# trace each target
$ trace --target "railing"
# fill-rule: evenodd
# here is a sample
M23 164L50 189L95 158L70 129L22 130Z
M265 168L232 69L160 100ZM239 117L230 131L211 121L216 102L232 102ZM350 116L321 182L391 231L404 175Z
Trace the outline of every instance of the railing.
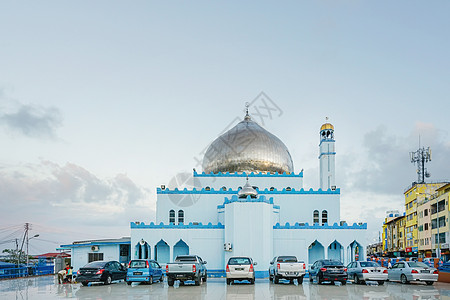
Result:
M44 264L45 265L36 265L25 267L27 266L12 267L0 268L0 279L15 278L19 277L34 276L53 274L54 274L54 267L53 263L48 265Z

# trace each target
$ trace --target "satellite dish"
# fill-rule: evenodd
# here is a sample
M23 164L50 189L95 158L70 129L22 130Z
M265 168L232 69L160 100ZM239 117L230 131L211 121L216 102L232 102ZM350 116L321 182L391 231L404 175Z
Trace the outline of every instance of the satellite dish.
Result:
M145 245L146 242L142 239L139 243L141 244L139 245Z

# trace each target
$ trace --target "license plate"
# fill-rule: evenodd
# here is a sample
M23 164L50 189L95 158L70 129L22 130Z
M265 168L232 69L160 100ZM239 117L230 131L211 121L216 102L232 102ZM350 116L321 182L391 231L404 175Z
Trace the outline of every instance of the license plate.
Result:
M178 274L177 277L183 277L183 274Z
M430 273L430 271L428 270L421 270L421 273Z
M236 271L243 271L245 269L243 268L235 268Z
M135 272L132 274L137 275L142 275L142 272Z

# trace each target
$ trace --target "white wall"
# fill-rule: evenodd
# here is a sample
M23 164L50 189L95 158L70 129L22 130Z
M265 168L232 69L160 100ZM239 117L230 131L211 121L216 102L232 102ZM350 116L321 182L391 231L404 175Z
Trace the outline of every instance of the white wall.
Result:
M88 253L103 253L103 260L114 260L119 261L119 257L120 253L119 251L120 247L118 244L113 244L111 245L99 245L99 250L95 252L91 250L92 245L73 247L72 252L71 262L73 267L74 272L78 271L79 268L82 267L88 263Z

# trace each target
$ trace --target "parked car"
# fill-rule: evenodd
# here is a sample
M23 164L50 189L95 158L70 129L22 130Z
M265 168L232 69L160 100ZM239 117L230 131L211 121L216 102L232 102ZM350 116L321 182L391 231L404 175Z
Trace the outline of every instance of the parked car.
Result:
M347 269L341 262L337 260L327 259L322 259L324 260L319 260L314 263L309 270L310 282L313 282L314 277L316 279L318 284L320 284L325 281L329 281L333 282L340 281L344 286L347 282L348 276Z
M129 262L127 274L126 279L127 284L130 285L134 282L142 282L146 283L151 284L155 281L163 282L163 273L160 265L156 261L152 260L145 260L141 259L139 260L132 260Z
M306 271L306 267L304 261L298 261L296 256L277 256L270 262L269 273L269 280L277 284L280 279L286 279L290 280L290 283L293 283L294 279L297 279L298 284L302 284Z
M116 261L95 261L90 263L89 263L79 269L76 279L77 281L82 283L83 286L87 286L91 282L102 282L105 284L109 284L113 281L120 280L125 280L127 272L126 268Z
M386 280L387 280L388 276L388 272L387 268L383 267L379 264L375 262L369 261L354 261L356 262L348 263L347 268L348 278L353 280L355 284L363 283L366 281L377 281L379 285L383 285Z
M231 257L228 261L226 268L226 281L228 285L236 280L240 281L245 280L249 280L250 284L254 284L255 280L254 266L258 264L251 259L253 258L247 257Z
M427 285L431 285L438 280L438 271L433 267L431 267L421 262L407 261L402 261L394 264L388 271L388 279L391 281L400 281L404 284L408 283L411 281L424 281Z
M166 273L169 286L173 286L176 280L180 280L180 285L183 285L185 281L193 280L198 287L201 281L206 282L207 278L207 271L205 266L207 262L202 260L199 256L195 255L180 255L175 258L174 263L170 263L166 265Z

